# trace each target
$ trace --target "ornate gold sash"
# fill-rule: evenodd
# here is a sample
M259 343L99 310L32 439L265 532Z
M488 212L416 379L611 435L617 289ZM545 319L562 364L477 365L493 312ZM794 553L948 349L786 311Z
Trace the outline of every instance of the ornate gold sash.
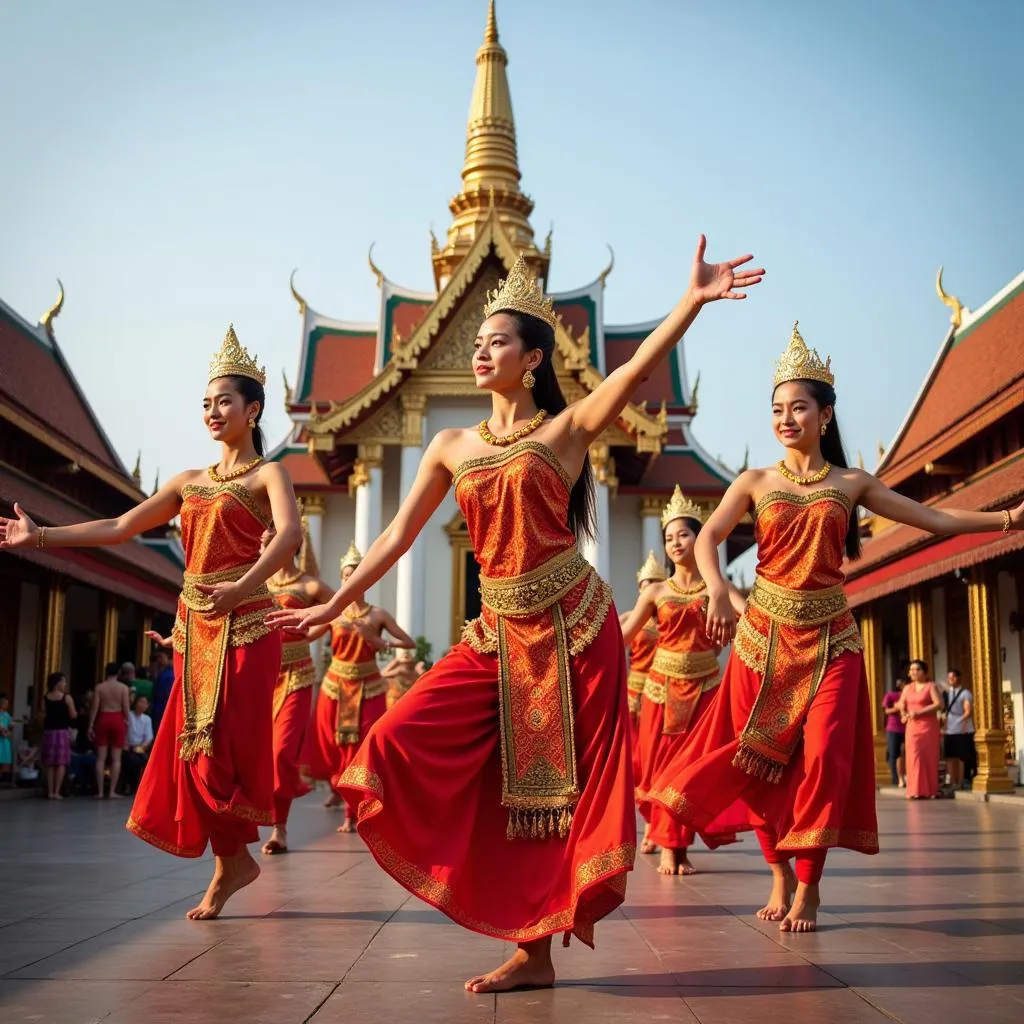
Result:
M570 649L566 619L559 601L594 574L592 568L574 546L528 573L512 578L480 578L482 604L496 615L499 667L499 697L503 784L502 805L509 810L508 838L567 837L579 793L574 734L574 717L570 677Z
M283 643L281 669L275 688L273 702L273 717L275 721L283 706L286 699L290 694L312 686L315 682L315 672L308 641L301 640Z
M322 690L338 703L335 731L335 738L339 746L359 744L361 737L360 725L361 705L363 700L372 698L386 692L387 683L381 679L376 661L354 662L343 661L335 657L331 662L321 686Z
M843 649L859 649L859 637L852 636L847 602L842 586L810 591L793 591L757 577L748 599L747 613L741 618L735 642L736 654L753 670L762 675L761 685L732 764L750 774L777 784L800 739L807 711L822 681L829 658L835 656L837 639L843 637Z
M644 695L654 703L664 705L662 733L666 735L682 734L688 730L699 699L703 693L716 687L720 681L717 657L713 651L677 652L658 648L655 653Z

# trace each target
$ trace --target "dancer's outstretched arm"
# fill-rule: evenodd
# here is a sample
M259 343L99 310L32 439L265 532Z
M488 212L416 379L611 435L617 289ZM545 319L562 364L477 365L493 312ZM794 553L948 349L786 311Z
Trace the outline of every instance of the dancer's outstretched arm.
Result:
M653 584L648 586L640 593L637 603L632 610L623 617L622 626L623 641L626 647L630 645L637 634L644 625L656 613L656 599L660 592L659 585Z

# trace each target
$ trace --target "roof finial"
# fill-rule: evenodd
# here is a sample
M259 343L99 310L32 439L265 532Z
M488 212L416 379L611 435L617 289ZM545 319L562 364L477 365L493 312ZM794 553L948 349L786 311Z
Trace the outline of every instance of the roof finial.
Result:
M690 405L693 415L697 414L699 403L699 389L701 377L700 371L698 370L692 390L691 394Z
M943 288L942 280L943 268L940 264L937 274L936 283L936 291L941 301L951 309L950 321L955 329L959 329L962 323L964 308L959 299L946 293Z
M160 472L158 467L155 474L152 494L156 494L159 490L160 486Z
M282 367L282 376L284 391L284 400L285 410L287 413L292 402L292 390L287 377L286 371Z
M62 310L65 299L65 292L62 282L58 277L59 293L57 298L54 303L43 315L40 321L41 326L43 326L51 340L54 338L54 333L53 322Z
M136 485L141 485L141 448L137 455L137 459L131 475Z
M374 262L372 253L376 243L374 241L370 246L368 254L368 260L369 266L376 279L377 286L382 288L384 280L384 275Z
M294 284L294 278L297 272L297 268L292 271L290 279L290 287L291 293L298 305L300 316L305 316L308 306L306 301L297 291Z
M614 268L615 262L615 258L614 251L610 244L606 243L609 252L610 260L607 266L600 274L598 278L601 284L602 289L606 286L606 282L608 277Z
M497 43L499 38L496 20L495 0L490 0L488 14L484 37L484 43Z

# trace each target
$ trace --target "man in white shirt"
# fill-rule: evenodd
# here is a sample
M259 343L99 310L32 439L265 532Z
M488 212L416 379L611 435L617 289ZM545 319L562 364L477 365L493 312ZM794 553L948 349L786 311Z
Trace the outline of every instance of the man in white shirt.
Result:
M148 713L149 701L145 695L137 695L128 716L126 740L126 748L123 755L124 769L123 774L128 792L132 793L136 790L147 761L154 738L152 721Z
M951 783L954 789L959 789L964 784L965 766L971 764L973 757L974 743L973 694L963 683L959 671L951 670L948 674L944 701L946 712L944 751Z

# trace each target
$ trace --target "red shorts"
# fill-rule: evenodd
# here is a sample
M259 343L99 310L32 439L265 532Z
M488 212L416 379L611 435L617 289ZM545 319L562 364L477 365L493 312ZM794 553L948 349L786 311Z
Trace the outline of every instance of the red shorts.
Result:
M95 743L98 747L106 747L116 749L123 749L126 743L127 725L124 715L120 712L103 711L98 714L94 725Z

